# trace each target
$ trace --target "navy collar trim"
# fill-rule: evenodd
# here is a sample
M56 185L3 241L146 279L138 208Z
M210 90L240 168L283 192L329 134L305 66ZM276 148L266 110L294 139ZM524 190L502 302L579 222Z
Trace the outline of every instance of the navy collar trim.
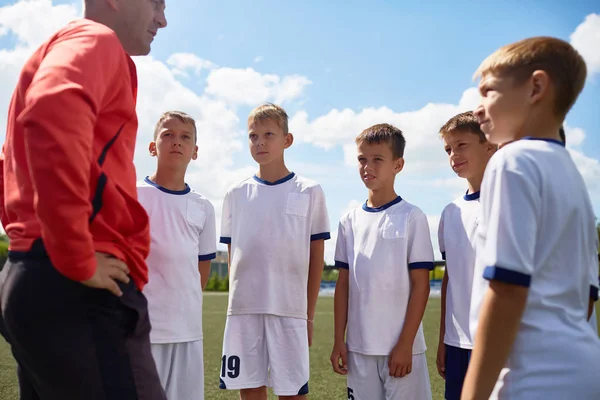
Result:
M163 192L168 194L179 195L184 195L190 192L191 188L187 185L187 182L185 185L185 189L178 191L167 189L161 186L150 180L148 176L143 179L146 183L158 189Z
M281 184L286 182L290 180L295 176L295 172L291 172L289 175L274 182L270 182L262 179L258 177L255 175L253 176L254 180L258 182L269 186L273 186Z
M402 198L398 195L395 199L388 203L376 208L372 207L369 207L367 204L368 200L367 202L366 200L362 207L364 211L373 213L382 211L402 201Z
M524 137L521 139L528 140L539 140L557 144L563 147L565 147L565 143L560 140L546 138L528 137Z
M480 198L480 191L478 191L470 194L469 195L468 190L463 197L465 199L463 200L469 201L476 200Z

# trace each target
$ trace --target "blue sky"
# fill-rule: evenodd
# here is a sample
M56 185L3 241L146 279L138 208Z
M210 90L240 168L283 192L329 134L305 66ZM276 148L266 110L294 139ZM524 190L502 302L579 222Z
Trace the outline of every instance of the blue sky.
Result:
M467 187L450 172L436 129L449 117L477 103L472 74L484 57L501 45L530 36L549 35L569 40L579 26L586 23L574 42L588 61L590 76L583 92L567 119L568 133L575 140L570 149L589 187L596 214L600 217L600 113L600 59L594 54L600 46L600 14L596 1L478 1L429 2L379 1L227 1L167 0L168 27L158 33L150 58L138 59L140 86L139 97L140 135L135 161L140 178L152 172L155 163L145 153L155 119L166 109L179 108L199 118L201 157L189 170L189 184L212 200L219 215L225 187L253 172L254 166L246 147L244 122L249 109L263 101L278 101L288 112L296 141L286 156L291 170L321 182L327 197L333 233L344 210L365 200L367 193L350 161L353 137L370 124L389 121L404 130L407 138L406 169L397 179L397 191L402 197L422 208L429 217L433 237L442 208ZM0 74L0 107L5 110L19 69L27 54L52 31L80 13L80 1L1 1L0 6ZM327 261L332 262L333 240L327 247ZM0 123L4 126L5 112L0 115ZM33 27L39 27L42 33L32 33Z

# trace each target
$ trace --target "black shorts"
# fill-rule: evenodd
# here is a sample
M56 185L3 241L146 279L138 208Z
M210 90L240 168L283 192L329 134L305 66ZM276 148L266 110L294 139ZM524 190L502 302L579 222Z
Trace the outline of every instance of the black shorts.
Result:
M161 386L151 352L149 339L150 325L146 298L135 286L132 280L129 284L120 284L123 294L120 298L105 290L93 289L65 277L54 268L46 255L9 260L6 264L0 280L0 331L10 345L18 366L19 383L22 400L36 399L51 400L165 400L166 396Z

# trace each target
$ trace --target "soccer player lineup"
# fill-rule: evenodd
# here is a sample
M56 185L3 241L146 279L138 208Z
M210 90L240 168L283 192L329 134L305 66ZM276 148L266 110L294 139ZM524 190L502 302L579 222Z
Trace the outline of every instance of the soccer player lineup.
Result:
M402 127L383 120L355 133L356 179L364 185L364 203L343 213L336 226L330 226L327 196L320 183L286 167L285 152L295 143L287 111L276 103L257 104L247 116L247 150L255 163L255 173L229 186L220 205L185 182L190 163L199 157L199 131L196 119L184 110L167 110L157 119L147 153L155 164L154 173L138 178L133 160L139 124L136 108L138 84L134 56L148 56L154 36L166 26L165 1L132 0L126 7L111 1L85 0L84 17L61 28L28 58L18 79L8 111L6 139L0 157L2 183L1 222L10 241L7 261L0 273L0 332L13 356L21 400L86 399L205 399L209 384L237 398L267 400L269 392L281 399L328 398L367 400L436 398L430 369L442 377L444 399L600 399L600 382L596 368L600 353L595 307L600 282L598 233L591 198L581 174L566 147L565 118L583 90L588 72L585 60L571 44L555 37L535 36L504 45L482 60L473 77L478 79L479 105L450 117L437 132L450 169L464 184L464 193L443 207L436 234L445 266L441 289L439 320L433 321L438 346L427 346L424 320L430 300L430 273L434 268L434 248L427 216L419 206L399 196L394 186L410 150ZM310 387L316 373L311 368L311 347L320 340L319 312L325 243L335 238L334 263L338 272L329 320L327 374L343 376L345 389L324 395ZM218 369L207 367L207 336L215 325L206 324L206 288L218 243L227 246L228 290Z

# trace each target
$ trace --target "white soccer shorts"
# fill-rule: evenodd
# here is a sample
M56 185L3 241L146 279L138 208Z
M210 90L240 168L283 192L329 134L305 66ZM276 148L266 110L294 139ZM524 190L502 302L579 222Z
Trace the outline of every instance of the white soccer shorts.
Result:
M151 344L151 351L155 361L161 384L165 390L168 399L183 399L204 400L204 373L203 350L203 339L198 341L177 343L161 344Z
M411 373L401 378L397 378L389 376L388 356L381 356L365 355L353 352L348 352L348 372L347 379L349 400L398 400L402 399L419 400L431 400L432 396L426 357L424 353L413 355L412 368Z
M303 319L282 317L264 314L252 314L250 315L232 315L227 317L224 336L220 376L220 388L234 390L256 388L264 386L272 387L275 394L279 396L303 395L308 393L309 368L309 353L307 329L307 321Z

